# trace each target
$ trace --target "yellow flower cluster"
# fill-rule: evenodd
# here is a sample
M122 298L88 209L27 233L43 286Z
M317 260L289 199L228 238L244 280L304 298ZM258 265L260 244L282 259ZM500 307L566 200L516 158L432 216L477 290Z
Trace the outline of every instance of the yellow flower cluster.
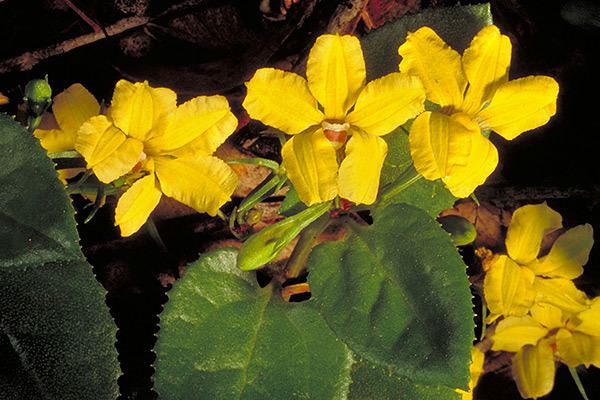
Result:
M164 194L197 210L214 216L222 205L229 200L237 184L237 177L230 167L212 154L237 127L237 120L230 110L227 100L221 96L202 96L194 98L178 106L175 92L166 88L151 88L147 82L135 83L122 80L116 84L111 104L105 115L100 115L100 107L97 101L84 87L76 83L54 98L53 111L58 128L50 130L37 129L34 133L49 152L56 152L75 149L84 157L87 164L101 182L109 183L125 175L129 177L130 186L120 198L116 209L115 222L124 237L136 232L146 221Z
M271 68L260 68L247 84L247 94L243 105L251 117L293 136L282 148L283 165L301 200L308 205L329 201L339 196L356 204L372 204L377 200L381 170L389 148L383 137L414 117L409 137L411 155L417 171L429 180L441 179L456 197L466 197L491 174L498 162L497 151L486 136L491 129L507 139L546 123L555 112L559 85L550 77L538 76L508 81L511 48L509 39L492 25L480 31L462 56L447 46L430 28L424 27L409 35L398 51L402 58L398 71L367 83L365 63L359 40L354 36L322 35L317 39L309 54L305 79L296 74ZM124 236L131 235L145 222L163 194L213 216L230 197L238 180L231 169L211 154L236 129L237 121L223 96L197 97L177 107L175 92L165 88L152 88L146 83L132 83L122 80L117 83L111 104L105 115L101 114L100 105L84 87L76 83L55 98L53 107L56 129L36 130L35 134L50 152L77 149L101 182L109 183L126 174L132 185L120 199L116 212L116 222ZM425 111L425 100L437 105L435 111Z
M523 206L514 212L506 237L507 255L494 255L484 260L484 267L487 271L484 282L484 295L491 313L488 322L504 317L497 325L492 338L493 344L492 349L516 352L512 366L513 374L523 398L537 398L548 394L553 388L555 369L555 358L572 367L582 364L600 366L600 297L590 299L573 284L572 280L582 274L593 244L593 229L588 223L567 230L558 237L546 255L540 256L544 236L562 229L562 216L545 204Z

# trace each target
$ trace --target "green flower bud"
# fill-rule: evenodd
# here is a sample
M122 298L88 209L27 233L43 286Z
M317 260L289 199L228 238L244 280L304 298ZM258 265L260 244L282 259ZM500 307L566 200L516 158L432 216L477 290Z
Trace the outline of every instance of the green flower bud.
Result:
M462 217L455 215L447 215L449 216L439 217L438 221L441 225L443 229L449 233L453 242L457 246L461 246L469 244L473 242L477 235L476 229L469 221Z
M28 82L25 88L24 99L28 106L30 112L34 115L40 115L44 112L51 102L52 96L52 90L47 80L48 79L36 79Z

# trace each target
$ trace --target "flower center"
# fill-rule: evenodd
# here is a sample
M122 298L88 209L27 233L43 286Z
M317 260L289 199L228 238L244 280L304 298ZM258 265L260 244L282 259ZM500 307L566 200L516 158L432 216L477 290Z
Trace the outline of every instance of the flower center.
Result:
M346 141L347 137L347 131L350 127L350 124L346 123L331 123L327 121L323 121L322 126L324 133L326 137L332 144L336 150L340 149Z

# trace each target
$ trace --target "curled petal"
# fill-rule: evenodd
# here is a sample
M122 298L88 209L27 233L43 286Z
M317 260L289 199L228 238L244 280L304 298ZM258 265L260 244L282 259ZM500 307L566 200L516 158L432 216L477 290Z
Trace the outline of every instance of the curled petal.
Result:
M469 83L461 109L471 115L476 114L492 97L499 86L508 81L508 75L511 59L511 46L510 39L506 36L501 34L498 28L494 25L489 25L481 30L473 39L470 45L463 54L462 59L465 74Z
M468 159L466 165L458 165L448 177L441 178L448 189L455 197L462 198L467 197L474 192L477 187L483 184L495 169L498 163L498 152L494 145L486 138L478 132L471 131L471 151Z
M142 142L128 137L111 123L105 116L97 116L92 118L82 125L79 131L75 145L75 149L83 156L86 161L88 169L92 169L100 181L105 183L109 183L130 171L140 160L143 153L143 146Z
M92 94L84 87L81 84L77 83L70 86L65 90L56 96L53 100L52 110L59 126L67 135L75 136L80 126L90 118L100 113L100 105Z
M200 212L205 212L212 216L216 215L220 207L229 201L238 181L238 177L226 163L216 157L204 156L191 159L183 158L175 159L164 157L156 157L155 162L155 171L159 181L162 192L166 195Z
M500 255L491 260L484 281L484 292L488 307L493 314L499 314L507 316L522 316L526 314L533 304L536 296L533 285L535 278L534 273L527 268L518 266L517 264L505 255Z
M115 125L130 137L143 141L155 133L151 132L160 125L166 117L176 109L176 94L172 90L165 88L154 88L150 87L147 81L143 82L132 83L125 80L120 80L116 84L108 114Z
M571 332L566 329L560 329L556 335L556 342L557 352L562 362L571 367L575 367L582 364L587 368L592 364L600 366L600 337L596 336L592 336L579 332Z
M316 100L309 91L306 80L299 75L271 68L263 68L258 70L250 81L246 83L247 93L242 105L247 111L250 117L289 134L297 134L305 130L310 126L320 124L325 117L318 108Z
M427 93L427 99L441 106L449 106L458 107L462 104L463 95L467 82L463 72L461 58L459 54L451 48L429 27L423 27L414 32L407 35L406 42L401 45L398 50L402 60L399 66L401 72L418 76L422 81Z
M556 112L556 103L559 90L559 85L554 79L546 76L531 76L510 81L498 87L489 105L479 112L476 117L483 129L490 129L496 132L508 140L512 140L523 132L539 127L547 123Z
M548 334L549 330L529 316L521 317L509 317L504 319L499 322L492 338L493 343L492 350L502 350L512 352L516 352L525 346L537 344L539 340Z
M45 130L41 129L36 129L34 132L34 136L39 139L42 146L47 152L52 153L73 150L75 146L76 132L68 132L58 129Z
M595 297L591 302L590 307L579 313L575 316L572 320L574 326L574 330L593 336L600 336L600 297Z
M156 136L146 142L146 147L149 153L156 154L172 153L177 150L183 150L188 153L192 153L200 155L211 155L233 132L237 126L237 120L231 111L227 99L222 96L199 96L188 101L179 106L171 116L165 130L164 134Z
M590 251L593 245L593 227L589 224L585 224L570 229L560 236L553 245L548 255L535 262L531 263L530 268L538 275L571 279L578 277L583 273L583 266L587 263Z
M283 164L287 171L288 176L295 188L301 200L308 206L322 202L332 200L338 193L337 185L338 167L335 149L325 136L322 129L308 131L293 137L285 143L282 149Z
M136 181L119 199L115 212L115 225L119 226L122 237L130 236L139 230L142 225L146 222L151 213L159 203L162 193L157 187L154 174L150 174Z
M427 179L434 180L452 175L458 167L467 165L472 149L473 138L480 134L478 125L465 114L455 114L451 116L435 112L425 112L418 116L413 123L410 131L409 140L411 155L416 170Z
M541 204L522 206L514 212L507 232L506 241L506 245L507 251L510 257L521 265L527 265L535 260L540 250L542 240L545 235L562 227L562 216L545 204L545 202Z
M316 41L311 50L308 59L306 72L310 91L323 107L327 119L343 121L348 110L352 107L365 83L366 77L365 63L360 43L357 37L346 35L328 35L321 35Z
M553 305L568 313L577 313L586 310L589 304L586 294L577 288L573 282L569 279L557 278L548 279L544 278L536 277L534 283L534 288L536 292L536 302Z
M377 197L382 166L386 156L388 147L385 141L377 136L366 134L356 130L353 133L346 146L346 156L341 164L339 172L339 195L357 204L370 204L374 203Z
M417 77L405 75L400 73L393 73L368 83L358 97L354 109L345 120L352 125L360 128L370 135L384 135L389 133L424 110L425 93L421 82Z
M538 398L544 396L552 391L554 384L556 370L554 358L554 353L552 349L552 340L546 339L534 346L527 346L518 352L513 359L512 368L512 373L520 393L523 398Z
M530 313L533 318L542 325L550 330L556 328L564 326L569 315L565 313L559 308L550 304L542 303L535 303L531 308Z

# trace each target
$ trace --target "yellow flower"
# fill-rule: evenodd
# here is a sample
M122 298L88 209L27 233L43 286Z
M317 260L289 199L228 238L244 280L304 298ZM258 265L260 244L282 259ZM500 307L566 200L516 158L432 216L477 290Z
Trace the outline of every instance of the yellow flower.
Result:
M108 183L132 171L142 174L120 198L116 209L115 224L119 226L123 236L128 236L136 232L145 222L164 194L201 212L214 216L222 205L229 200L237 183L237 177L228 164L211 155L237 127L237 120L231 112L226 98L219 96L199 96L177 106L175 93L168 88L151 88L147 82L132 83L121 79L116 85L108 115L92 117L79 129L75 149L84 156L88 168L92 169L100 181Z
M406 41L398 50L402 58L399 68L402 72L415 75L421 78L427 92L427 99L441 107L438 111L422 113L413 123L409 138L411 153L416 170L428 180L441 179L455 197L467 197L493 172L499 162L496 147L481 133L491 130L510 141L521 133L545 124L556 111L556 101L559 88L554 79L544 76L532 76L508 81L508 74L511 58L511 46L509 38L501 34L496 26L491 25L482 29L474 38L462 56L451 48L430 28L424 27L408 35Z
M564 363L572 367L584 364L587 368L591 364L600 367L600 306L600 298L595 298L587 308L576 314L567 313L559 308L549 304L536 304L531 308L530 315L519 317L509 317L499 322L492 339L493 343L492 350L502 350L516 353L512 363L512 373L523 398L539 398L551 392L554 384L555 369L555 357Z
M506 237L507 255L496 255L484 261L487 271L484 281L484 293L487 304L491 312L488 322L493 321L501 315L508 316L524 316L535 302L552 304L568 312L577 312L587 307L587 296L577 289L571 280L582 274L583 270L582 266L586 264L593 244L593 228L588 224L581 225L568 230L558 237L547 255L538 258L544 235L562 228L562 217L544 203L521 207L514 212Z
M418 78L398 73L393 73L371 82L365 86L366 77L365 64L359 40L354 36L322 35L316 41L309 54L306 73L307 80L296 74L270 68L259 69L247 85L247 95L243 104L251 117L293 136L282 148L283 164L302 201L308 205L331 200L338 195L355 203L371 204L376 200L382 164L387 154L387 144L380 136L387 134L422 111L425 98L425 92ZM345 150L345 157L338 168L336 148L341 147L346 140L347 135L351 135Z
M474 388L476 387L483 370L485 355L477 346L473 346L471 350L470 380L468 386L468 391L460 389L454 389L457 393L461 394L461 400L472 400Z
M92 117L100 114L100 105L93 95L79 83L75 83L59 94L54 98L52 107L53 117L49 114L45 114L42 121L42 125L47 125L54 126L54 129L35 129L34 136L38 138L42 146L50 153L74 150L77 133L82 124Z

